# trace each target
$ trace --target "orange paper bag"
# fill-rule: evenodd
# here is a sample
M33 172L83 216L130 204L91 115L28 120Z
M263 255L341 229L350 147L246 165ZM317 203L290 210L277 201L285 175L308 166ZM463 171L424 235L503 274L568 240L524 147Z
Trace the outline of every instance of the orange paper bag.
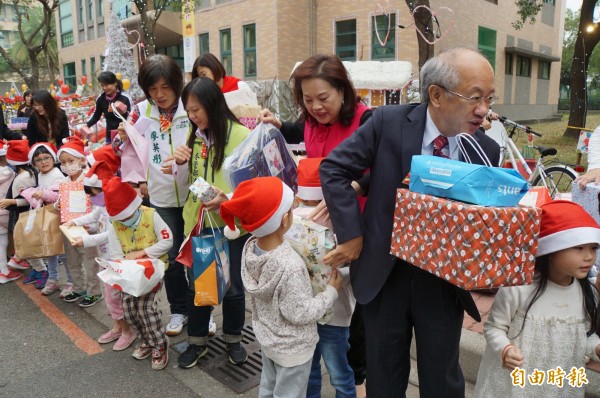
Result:
M469 290L528 284L532 283L540 224L541 210L531 207L488 207L473 205L409 191L405 189L398 189L390 253L461 288Z

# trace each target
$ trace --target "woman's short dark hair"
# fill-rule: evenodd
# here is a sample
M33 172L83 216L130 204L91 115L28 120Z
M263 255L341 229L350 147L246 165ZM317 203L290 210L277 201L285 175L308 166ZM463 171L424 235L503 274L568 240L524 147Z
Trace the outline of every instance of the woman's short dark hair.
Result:
M300 106L305 120L315 126L318 122L310 114L304 104L302 88L302 82L309 79L318 78L327 82L335 89L342 92L343 96L343 101L338 118L341 123L346 126L350 125L355 113L356 106L358 101L354 87L340 58L335 55L316 54L310 57L300 64L294 71L290 80L293 81L294 93L294 99L297 105Z
M162 77L171 86L178 100L180 98L183 87L184 80L182 71L175 61L166 55L156 54L144 60L138 72L138 84L142 89L147 99L152 102L149 92L150 87L157 83Z
M32 91L30 90L26 90L27 91L24 91L23 96L24 100L27 96L32 95Z
M32 156L32 159L34 159L38 156L46 154L56 157L56 154L52 155L45 145L39 145L35 150Z
M214 77L215 81L218 81L226 76L226 71L224 67L220 61L211 53L205 53L196 59L193 65L192 72L192 78L200 77L198 73L197 68L201 66L210 69Z
M99 83L104 84L114 84L116 83L119 90L119 91L123 91L123 86L121 80L117 78L117 77L113 72L109 71L103 71L98 75L97 79Z
M221 168L224 158L225 145L227 144L228 125L228 121L240 123L228 107L223 94L221 90L213 80L206 77L202 77L194 79L185 86L182 93L182 102L185 108L190 97L194 97L205 109L207 115L209 128L205 133L208 139L212 142L215 149L215 154L213 161L212 168L217 171ZM189 148L193 150L196 137L195 133L197 126L191 121L193 131L190 135L187 144Z

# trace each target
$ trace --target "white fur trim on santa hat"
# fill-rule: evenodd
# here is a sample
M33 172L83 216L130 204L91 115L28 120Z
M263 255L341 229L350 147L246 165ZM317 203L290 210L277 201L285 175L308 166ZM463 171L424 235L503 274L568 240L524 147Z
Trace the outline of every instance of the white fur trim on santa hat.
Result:
M29 164L29 162L27 161L17 161L11 160L7 158L7 163L13 166L24 165Z
M600 244L600 228L588 227L581 227L579 228L573 228L557 232L539 239L536 256L541 256L585 244L594 243Z
M283 188L282 198L278 208L268 220L262 225L250 233L256 237L262 237L274 232L280 227L282 218L290 209L294 201L294 194L291 188L289 188L286 184L282 184Z
M38 147L42 146L46 148L54 160L54 163L58 162L57 161L57 155L54 149L47 143L36 143L30 148L28 156L29 160L29 163L33 164L33 156Z
M58 151L57 156L60 157L61 153L65 152L75 157L80 158L85 158L85 154L82 153L74 149L70 148L65 148L63 145Z
M224 229L224 233L225 237L229 240L234 240L238 238L240 236L241 232L237 226L236 225L235 230L232 231L229 226L225 226Z
M86 156L87 161L90 166L93 166L95 164L96 160L93 155L93 153L90 153L90 154Z
M305 200L323 200L323 195L322 188L320 187L314 187L300 186L299 184L297 195L300 199Z
M91 187L102 188L102 181L99 179L97 174L94 174L90 177L85 176L83 181L85 186Z
M110 220L113 221L120 221L132 215L142 203L142 198L138 195L136 195L134 199L132 201L126 208L116 215L114 216L109 216Z

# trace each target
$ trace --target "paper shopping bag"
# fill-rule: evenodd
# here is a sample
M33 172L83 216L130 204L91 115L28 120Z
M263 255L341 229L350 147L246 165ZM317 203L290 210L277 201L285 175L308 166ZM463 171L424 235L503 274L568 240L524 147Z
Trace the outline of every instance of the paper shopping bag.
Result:
M20 258L28 259L35 258L42 258L54 256L64 253L63 239L59 228L60 224L60 215L53 205L46 205L44 207L27 212L21 213L13 231L13 236L16 255Z
M101 280L116 289L137 297L144 295L153 291L161 281L164 275L165 269L165 262L159 259L149 258L144 259L130 260L116 260L112 261L100 259L96 259L99 265L105 269L96 274Z
M194 287L195 292L194 303L197 306L207 306L220 304L230 285L229 268L229 251L228 242L223 233L222 229L210 227L204 229L200 235L192 238L193 254L193 265Z
M411 191L431 195L438 197L453 199L484 206L516 206L528 190L528 184L516 170L472 164L440 157L424 155L412 156L409 187Z
M88 195L85 193L83 181L76 181L72 182L64 182L60 183L59 188L60 214L60 219L61 223L65 223L88 213L91 211L91 202Z
M395 256L464 289L481 289L530 284L533 278L540 225L541 210L533 207L488 207L472 205L409 191L398 188L390 253Z
M141 132L147 124L147 118L140 118L136 124L132 125L118 112L112 113L120 118L123 122L124 127L128 138L126 142L122 145L121 168L122 181L137 183L147 180L147 176L149 159L149 141Z

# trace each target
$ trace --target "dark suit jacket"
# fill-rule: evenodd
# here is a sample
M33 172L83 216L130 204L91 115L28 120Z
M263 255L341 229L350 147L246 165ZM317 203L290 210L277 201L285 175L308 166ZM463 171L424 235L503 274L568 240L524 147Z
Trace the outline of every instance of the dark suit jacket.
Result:
M321 164L320 173L323 190L338 241L342 243L358 236L363 236L363 247L360 256L351 266L351 279L353 290L358 302L362 304L370 302L380 291L397 261L401 261L389 253L393 223L393 216L397 188L406 186L401 182L409 172L413 155L420 155L425 128L427 103L378 107L373 113L372 117L351 136L335 148ZM361 217L356 195L349 182L360 177L364 169L370 169L370 179L368 199L363 216ZM480 131L474 135L494 165L499 163L500 149L497 143ZM480 319L477 309L469 292L457 288L459 297L466 311L475 319ZM474 153L471 159L480 159Z
M26 135L29 141L30 147L39 142L48 142L48 137L42 133L39 129L37 125L37 117L35 112L33 112L30 117L27 126ZM60 108L59 116L61 121L59 137L56 141L55 145L58 150L63 145L62 141L63 139L69 137L70 133L69 129L67 116L65 112Z

